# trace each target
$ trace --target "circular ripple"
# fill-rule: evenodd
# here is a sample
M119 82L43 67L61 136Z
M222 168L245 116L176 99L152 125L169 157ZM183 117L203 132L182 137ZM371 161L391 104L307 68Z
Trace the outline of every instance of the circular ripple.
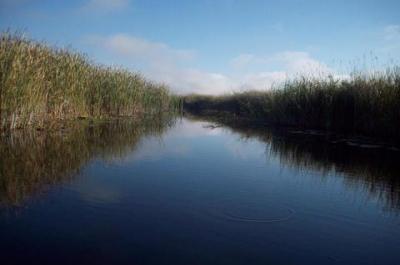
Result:
M232 201L225 201L225 204L217 206L218 215L222 218L226 220L242 222L263 223L274 223L287 221L291 219L295 214L295 210L289 207L281 205L277 205L272 203L261 202L257 204L251 203L235 203Z
M228 219L236 221L245 222L269 223L288 221L287 220L292 218L295 213L295 211L289 207L288 207L283 208L285 212L286 213L281 216L267 217L259 217L245 216L233 214L229 212L225 212L223 213Z

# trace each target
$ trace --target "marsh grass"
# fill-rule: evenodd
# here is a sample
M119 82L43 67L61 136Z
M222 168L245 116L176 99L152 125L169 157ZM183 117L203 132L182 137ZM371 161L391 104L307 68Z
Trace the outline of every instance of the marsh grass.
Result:
M179 104L179 99L171 94L166 86L148 81L139 74L118 68L99 65L92 62L84 55L65 49L54 48L42 43L25 38L20 34L6 32L0 34L0 128L14 128L23 127L28 125L43 126L50 121L70 119L81 117L88 117L103 118L125 116L140 116L144 114L158 114L176 108Z
M353 73L348 79L338 79L331 76L316 78L301 77L288 81L278 88L265 91L251 91L220 96L189 95L183 98L185 111L196 114L210 114L217 115L224 113L236 117L260 121L271 124L326 130L349 134L357 134L393 138L398 140L400 136L400 67L390 67L385 72L361 73Z

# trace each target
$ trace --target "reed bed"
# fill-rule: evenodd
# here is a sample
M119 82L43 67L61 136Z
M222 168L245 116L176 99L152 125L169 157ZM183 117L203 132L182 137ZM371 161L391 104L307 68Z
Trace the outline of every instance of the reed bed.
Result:
M124 69L99 65L94 63L85 55L66 49L61 49L28 39L19 34L6 32L0 34L0 129L10 129L22 127L29 125L44 126L49 122L83 117L104 118L123 116L132 116L136 117L146 114L157 114L178 108L179 98L171 94L165 85L153 83L139 74L130 72Z
M183 100L183 108L188 112L195 114L217 115L223 113L235 117L260 121L270 124L325 130L349 134L384 137L400 140L400 67L389 67L386 71L369 73L353 73L348 79L338 79L331 76L318 78L312 78L302 77L288 81L280 87L266 91L251 91L219 96L187 95Z

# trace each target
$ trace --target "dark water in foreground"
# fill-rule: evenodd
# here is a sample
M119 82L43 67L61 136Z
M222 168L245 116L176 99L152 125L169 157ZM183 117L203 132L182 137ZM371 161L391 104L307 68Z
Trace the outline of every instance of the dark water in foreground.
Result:
M0 264L400 264L400 161L398 152L330 145L309 139L300 140L264 131L209 127L210 123L183 119L175 123L167 122L139 125L132 122L122 121L94 125L77 123L67 130L55 133L35 132L19 132L3 138L0 147Z

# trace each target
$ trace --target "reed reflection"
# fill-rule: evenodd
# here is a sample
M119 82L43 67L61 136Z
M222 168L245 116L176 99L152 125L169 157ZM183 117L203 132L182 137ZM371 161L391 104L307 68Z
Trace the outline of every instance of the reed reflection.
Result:
M106 122L91 122L87 121L73 122L64 126L65 129L50 131L21 130L1 135L0 140L0 206L4 207L21 205L26 199L46 189L49 185L58 184L74 178L85 165L94 158L98 158L107 160L119 158L123 158L126 154L135 150L140 140L144 136L154 135L159 136L175 122L169 117L153 119L147 119L140 121L123 119Z
M360 188L369 193L373 197L383 202L385 210L396 211L400 211L400 151L384 148L365 148L358 146L349 145L342 141L336 141L339 143L334 144L326 138L326 135L297 134L286 130L279 130L258 126L249 127L244 124L227 121L223 122L219 121L217 123L239 134L243 138L255 138L267 144L266 148L267 156L277 157L282 165L297 170L312 170L320 172L319 176L326 177L327 173L332 172L338 177L343 177L345 184L352 189ZM202 121L208 119L200 118ZM198 117L190 119L199 119Z

